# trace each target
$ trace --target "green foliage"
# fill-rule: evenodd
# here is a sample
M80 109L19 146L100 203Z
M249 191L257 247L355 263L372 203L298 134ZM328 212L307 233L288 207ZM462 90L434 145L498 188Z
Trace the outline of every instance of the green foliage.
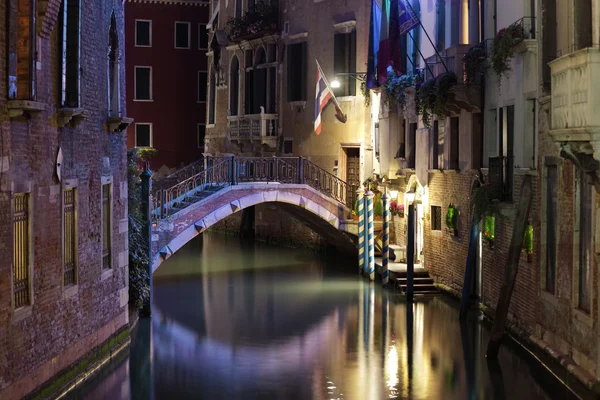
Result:
M129 211L128 220L129 229L128 233L129 243L129 304L139 309L143 307L144 303L148 301L150 294L148 269L150 261L148 255L147 245L143 235L143 216L141 206L142 205L140 170L138 166L140 161L140 153L138 149L134 148L129 150L127 154L128 190L128 207Z
M439 118L444 118L450 115L446 107L451 95L450 91L457 83L457 78L455 74L451 72L446 72L417 86L416 98L417 112L421 116L425 126L430 127L432 115L435 115Z
M478 82L479 75L482 71L482 66L486 59L487 55L486 53L485 42L482 42L470 48L467 52L463 57L466 79L466 83L467 87L468 87Z
M409 99L406 91L409 87L413 87L422 81L422 76L419 74L413 74L409 73L398 76L393 70L388 71L387 79L382 89L385 94L385 101L391 104L397 104L404 107Z
M363 95L364 99L364 105L365 107L369 107L371 104L370 89L367 88L367 83L366 81L362 81L360 86L361 94Z
M526 227L524 236L523 247L523 251L527 253L528 254L532 254L533 252L533 226L528 224Z
M373 210L374 216L381 217L383 216L383 202L380 194L379 194L375 196L374 201L374 208Z
M153 157L158 153L157 149L150 147L146 147L148 148L139 148L138 151L138 156L139 160L146 161L147 161Z
M496 195L496 191L494 187L489 184L486 184L474 189L473 192L473 199L472 203L473 211L473 218L478 221L482 218L487 215L493 215L497 213L498 206L495 200Z
M506 28L499 31L496 35L494 39L491 61L492 67L497 76L497 82L499 86L502 78L510 69L509 60L515 56L515 45L524 40L525 34L523 27L519 24L513 24Z
M484 218L483 239L489 242L493 241L495 237L495 217L491 216L487 216Z
M451 203L448 207L448 209L446 217L446 226L451 229L457 229L458 225L457 223L458 221L458 209L454 206Z

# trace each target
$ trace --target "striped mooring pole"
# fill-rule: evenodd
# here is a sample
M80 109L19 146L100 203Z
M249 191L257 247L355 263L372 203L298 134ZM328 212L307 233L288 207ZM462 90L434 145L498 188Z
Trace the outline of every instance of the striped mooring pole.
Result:
M374 281L375 277L374 247L374 209L373 205L374 193L370 190L366 193L367 201L367 215L368 249L368 271L371 281Z
M365 267L365 221L364 198L364 188L360 187L357 191L358 225L358 243L359 265L359 272L364 271Z
M382 268L382 285L385 286L388 284L389 278L389 222L390 218L389 201L388 193L384 193L382 197L383 205L383 229Z

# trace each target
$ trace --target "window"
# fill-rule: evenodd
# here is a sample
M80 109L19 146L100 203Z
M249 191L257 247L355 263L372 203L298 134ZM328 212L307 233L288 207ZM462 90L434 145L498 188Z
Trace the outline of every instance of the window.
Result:
M208 31L206 27L206 24L198 24L198 49L200 50L204 50L208 49Z
M207 72L205 71L198 71L198 79L197 98L197 102L206 102L207 90Z
M36 16L35 3L30 0L11 0L7 2L6 10L7 14L8 30L11 34L7 35L8 43L8 55L7 59L8 79L8 100L35 100L36 96L36 71L35 64L36 42Z
M407 144L406 151L407 149L407 168L414 169L416 164L416 135L418 124L416 123L410 123L409 128Z
M102 185L101 201L102 207L101 213L102 215L102 266L103 270L112 268L111 256L112 244L112 216L111 212L112 210L111 206L112 188L110 183Z
M111 24L109 34L109 56L108 75L109 79L108 81L109 115L115 117L119 117L121 113L120 106L120 86L119 63L119 49L118 34L116 26L116 18L114 12L111 19Z
M292 44L287 47L287 73L288 101L306 101L307 71L307 45L305 41L301 43Z
M210 92L208 115L208 124L214 125L215 123L216 101L216 77L213 69L210 76Z
M406 120L404 119L400 119L399 122L399 127L398 131L399 137L399 147L395 155L395 159L405 159L406 155L406 131L405 126Z
M197 124L197 145L200 150L201 148L203 153L204 151L205 145L205 141L206 125L204 124Z
M578 198L576 203L577 215L577 220L576 235L578 235L576 242L578 247L577 251L578 255L577 265L578 273L577 281L578 287L577 294L578 292L577 304L579 309L589 313L591 308L591 295L590 286L592 282L592 276L591 274L594 254L593 249L593 214L592 210L593 204L593 200L592 185L587 182L586 175L582 170L576 169L577 179L577 192Z
M76 284L76 252L77 246L76 205L76 188L68 188L63 191L63 263L64 287Z
M149 123L135 123L135 147L152 147L152 125Z
M135 100L152 100L152 67L146 67L136 66L135 69L134 86L135 84Z
M31 304L30 285L30 234L29 211L29 193L14 194L13 206L14 210L13 217L13 278L14 308L17 309Z
M546 186L545 195L545 213L546 217L545 226L545 245L546 249L545 254L545 290L551 293L555 294L556 270L556 256L557 250L556 246L557 240L558 204L558 167L555 161L549 161L554 159L547 156L546 161L546 176L543 182Z
M231 62L230 68L229 101L229 115L234 116L238 115L239 101L239 73L240 75L239 67L239 63L238 58L234 56Z
M472 113L472 159L472 169L478 169L483 167L483 143L482 120L482 113Z
M573 5L574 17L574 21L573 25L574 29L574 51L593 46L592 45L593 40L592 17L594 14L592 4L592 0L574 0Z
M438 51L442 51L445 50L445 34L446 4L446 0L437 0L436 9L437 16L436 17L436 46Z
M74 108L79 107L80 99L80 17L81 6L80 0L63 0L61 8L61 30L61 44L62 48L60 94L61 95L60 104L63 107Z
M152 47L152 20L135 20L135 46L140 47Z
M460 161L459 154L459 117L451 117L450 120L450 136L449 169L459 170L460 166L459 161Z
M374 123L374 141L375 155L377 159L379 159L380 153L380 136L379 138L380 133L379 126L379 122Z
M441 206L431 206L431 230L434 231L441 231L442 221L442 210Z
M291 138L285 138L283 144L283 153L286 154L292 154L293 152L293 139Z
M347 75L343 76L337 76L339 74L356 73L356 32L355 30L349 33L338 33L334 35L334 74L336 75L340 83L340 87L334 90L336 96L356 96L356 78Z
M439 121L433 121L433 126L431 130L431 143L430 150L431 154L430 159L431 160L430 167L432 169L438 169L439 167Z
M175 49L190 49L190 22L175 22Z

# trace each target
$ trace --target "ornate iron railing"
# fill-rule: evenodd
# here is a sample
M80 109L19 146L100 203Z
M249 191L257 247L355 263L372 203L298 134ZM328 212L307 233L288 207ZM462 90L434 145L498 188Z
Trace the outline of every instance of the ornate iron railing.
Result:
M203 160L202 166L198 163L185 168L157 182L158 186L152 189L152 213L154 222L165 218L183 209L197 201L227 186L241 183L264 182L295 184L305 184L350 208L354 206L357 186L348 184L339 178L311 162L301 157L229 157L220 159L212 158L206 164L213 164L205 169Z
M209 168L211 163L212 158L203 158L188 165L158 180L153 183L153 197L160 189L166 189L193 176L194 176L201 172L205 169L205 165Z

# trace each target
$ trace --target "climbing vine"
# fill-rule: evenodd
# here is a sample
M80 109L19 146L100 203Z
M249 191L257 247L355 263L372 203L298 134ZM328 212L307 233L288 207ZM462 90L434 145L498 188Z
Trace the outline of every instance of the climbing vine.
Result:
M430 127L432 116L435 115L439 118L443 118L450 115L446 107L451 95L451 90L457 83L457 78L455 74L451 72L446 72L435 78L430 79L419 85L417 85L416 102L417 113L421 116L423 122L426 127Z
M525 34L524 28L519 24L513 24L506 28L500 30L496 35L494 39L493 48L491 59L492 68L497 76L497 80L498 86L500 86L502 77L505 77L510 68L509 60L515 56L515 45L523 41Z

